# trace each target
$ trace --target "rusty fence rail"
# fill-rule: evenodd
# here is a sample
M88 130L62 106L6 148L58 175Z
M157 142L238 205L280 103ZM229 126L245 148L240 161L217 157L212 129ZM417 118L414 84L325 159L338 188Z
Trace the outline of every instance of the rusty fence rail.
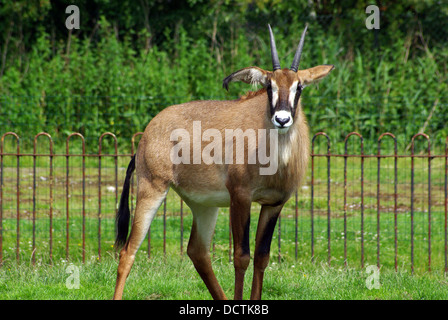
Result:
M433 153L429 136L421 132L411 137L410 154L398 154L397 138L392 133L384 133L377 140L377 154L365 154L363 136L356 132L349 133L344 139L344 154L332 153L331 139L325 132L319 132L312 137L311 162L305 183L283 209L272 248L280 263L284 259L296 260L307 259L311 261L322 260L331 265L363 267L367 264L375 264L379 267L387 265L397 270L401 266L431 271L435 268L448 272L447 250L448 172L448 137L444 146L436 146L438 154ZM39 259L92 259L101 260L105 253L114 253L114 219L127 164L142 133L138 132L132 137L130 153L118 153L118 138L108 131L99 137L97 151L87 154L85 139L80 133L72 133L66 139L65 152L56 153L52 137L47 133L39 133L34 137L32 153L21 152L20 137L14 131L1 135L0 156L0 261L29 259L34 263ZM173 249L183 254L192 215L177 195L170 193L160 209L161 213L151 227L145 250L148 256L159 246L163 253ZM228 212L223 208L225 222L217 226L212 251L226 251L230 260L232 247ZM131 211L135 204L135 184L131 188ZM416 152L416 144L424 148L424 152ZM107 138L108 143L106 150L103 143Z
M86 184L95 182L98 186L96 197L96 205L90 208L96 212L97 223L97 259L101 260L102 250L102 227L104 192L102 180L104 175L102 162L106 159L112 159L113 165L113 173L106 183L111 186L113 194L112 209L108 217L113 219L117 207L119 183L118 172L119 168L118 159L123 157L127 162L134 152L135 139L143 133L139 132L132 137L132 146L129 154L118 154L118 139L113 133L107 132L100 136L98 144L98 153L87 155L85 139L81 133L72 133L67 137L65 153L55 153L53 138L47 133L40 133L35 136L32 153L20 152L20 137L15 132L7 132L1 136L0 155L0 264L4 259L4 252L13 249L4 250L5 241L12 237L5 235L6 231L12 233L12 229L4 226L5 221L15 219L15 251L16 261L20 260L21 252L26 250L26 246L21 239L24 233L21 229L24 220L32 222L32 228L28 228L27 232L31 232L31 236L27 235L29 249L31 249L31 259L35 264L37 251L36 238L37 225L44 216L48 227L48 257L53 260L55 240L60 244L63 232L65 237L65 259L69 260L70 254L72 237L70 228L74 217L72 213L73 209L71 202L81 203L74 211L81 211L77 218L81 221L80 239L82 261L86 261L87 201L92 202L92 198L86 194ZM64 230L59 229L56 237L54 224L55 214L61 219L65 207ZM103 149L103 142L105 138L112 139L114 152L104 154ZM47 173L39 176L37 163L40 159L47 159ZM95 158L94 169L90 164L90 173L94 175L93 179L86 176L86 158ZM46 137L48 148L46 152L39 148L40 137ZM15 144L14 152L5 150L6 140L10 136L11 144ZM75 147L77 153L72 153L73 139L79 139L80 145ZM39 189L45 189L47 194L39 199L37 193ZM5 165L6 160L15 157L15 165ZM74 157L82 160L74 167L70 162ZM81 189L81 194L75 199L73 189ZM26 193L27 188L32 190L32 195ZM44 203L43 209L38 208L39 203ZM15 197L13 204L7 200ZM60 191L65 190L65 193L61 192L55 193L56 188ZM31 202L32 206L26 206L26 202ZM76 174L81 176L73 181ZM39 211L44 213L37 217ZM28 170L28 175L22 172ZM8 174L15 170L15 174ZM65 166L60 164L65 161Z

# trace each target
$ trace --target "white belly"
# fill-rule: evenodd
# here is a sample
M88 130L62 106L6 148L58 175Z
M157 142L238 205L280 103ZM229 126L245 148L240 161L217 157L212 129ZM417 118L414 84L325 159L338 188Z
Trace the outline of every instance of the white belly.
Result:
M200 192L198 191L187 191L177 188L173 188L179 195L184 201L188 202L190 201L204 206L215 207L230 207L230 197L229 193L227 189L221 190L212 190Z

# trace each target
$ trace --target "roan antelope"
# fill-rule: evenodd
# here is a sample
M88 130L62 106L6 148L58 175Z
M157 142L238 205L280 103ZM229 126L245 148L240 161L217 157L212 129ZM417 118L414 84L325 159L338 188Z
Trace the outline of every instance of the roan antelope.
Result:
M284 204L297 189L305 173L309 156L309 130L300 102L300 98L303 88L327 76L334 67L333 65L322 65L303 70L298 70L307 27L303 32L290 69L281 69L273 34L269 25L273 72L254 67L248 67L235 72L223 79L223 87L227 89L230 82L237 81L263 85L262 89L232 101L196 101L167 107L150 121L138 145L138 150L128 166L117 217L117 231L116 246L121 248L114 299L121 299L126 279L133 264L137 251L145 237L157 211L167 194L169 187L173 188L191 209L194 217L187 252L195 267L214 299L227 299L213 272L209 253L219 207L230 207L230 212L234 249L235 286L234 299L242 299L244 276L250 260L249 238L250 214L251 202L257 202L262 205L257 229L254 257L254 270L251 299L261 299L264 270L268 264L272 237L278 217ZM210 141L214 138L214 153L208 161L195 159L195 155L203 155L207 147L199 143L199 153L190 145L182 150L182 156L187 161L173 163L173 151L176 146L172 133L180 129L194 137L194 125L199 123L203 141ZM127 239L130 216L128 201L131 174L135 169L137 177L137 203L130 235ZM263 147L278 162L275 172L261 175L261 169L267 165L252 155ZM241 138L244 143L247 137L248 143L236 148L236 153L240 151L248 157L243 162L226 160L237 160L238 155L233 153L233 145L228 159L218 152L228 147L228 143ZM216 133L240 132L229 139L220 140ZM249 137L251 132L258 132L259 140ZM261 139L260 133L266 133L267 138Z

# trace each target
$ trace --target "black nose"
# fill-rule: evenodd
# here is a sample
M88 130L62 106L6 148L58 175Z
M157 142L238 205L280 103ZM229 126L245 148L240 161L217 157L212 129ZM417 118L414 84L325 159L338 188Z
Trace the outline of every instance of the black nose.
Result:
M282 126L283 126L290 121L290 117L281 117L275 116L275 118L276 122L280 124Z

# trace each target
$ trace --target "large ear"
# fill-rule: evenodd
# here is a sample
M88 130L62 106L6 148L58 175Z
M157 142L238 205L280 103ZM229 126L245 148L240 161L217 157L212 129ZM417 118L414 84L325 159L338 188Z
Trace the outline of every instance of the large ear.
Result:
M300 70L297 71L297 73L301 82L302 86L305 87L309 85L310 84L315 83L321 80L325 77L334 69L334 65L322 65L314 67L308 69Z
M242 81L254 85L260 84L263 86L267 86L267 77L269 72L257 67L248 67L243 69L242 69L233 73L227 77L223 81L223 88L228 89L228 83L235 81Z

